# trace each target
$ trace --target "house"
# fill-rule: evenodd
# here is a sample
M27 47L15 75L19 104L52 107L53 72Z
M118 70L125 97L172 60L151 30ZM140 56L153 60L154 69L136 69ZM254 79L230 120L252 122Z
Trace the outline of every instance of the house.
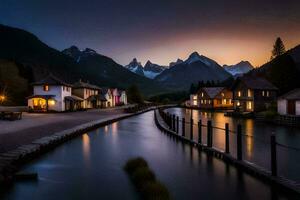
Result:
M112 103L113 107L119 105L120 103L120 96L119 92L117 88L113 88L112 90L111 88L111 92L113 99L113 105Z
M232 92L228 89L224 87L202 87L194 94L189 97L191 97L190 102L191 106L192 106L205 109L228 109L233 108L233 103L232 99L233 97Z
M73 84L73 87L72 94L84 99L83 106L83 108L96 108L101 106L101 101L98 97L99 91L101 90L98 86L90 84L90 83L79 80L79 81Z
M119 90L119 93L120 97L119 98L120 104L127 105L127 98L126 91L124 90Z
M285 115L300 116L300 87L289 92L278 98L277 102L277 106L278 112L280 115Z
M233 94L234 108L242 112L254 112L266 110L271 104L276 102L277 91L278 89L268 81L264 78L251 76L244 76L236 79L232 87Z
M104 95L105 100L107 100L103 103L103 107L111 107L115 106L113 104L113 96L111 90L108 88L101 88L100 92L103 97Z
M83 99L79 97L72 94L72 86L62 81L56 77L51 74L44 79L39 81L32 84L33 88L33 95L27 98L28 100L28 106L31 110L36 111L56 111L60 112L63 111L80 109L82 106Z

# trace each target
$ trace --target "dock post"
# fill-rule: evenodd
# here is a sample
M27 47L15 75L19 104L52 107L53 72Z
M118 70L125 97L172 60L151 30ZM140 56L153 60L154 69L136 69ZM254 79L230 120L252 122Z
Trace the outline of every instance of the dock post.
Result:
M190 140L193 141L193 118L191 118L190 121Z
M209 119L207 122L207 146L211 148L212 146L212 123Z
M179 134L179 116L177 116L176 119L176 133Z
M242 160L242 128L240 124L238 124L237 129L237 158L238 160Z
M175 114L173 114L172 117L172 129L175 133L175 127L176 129L175 125L176 121L175 120Z
M200 119L198 122L198 144L202 144L202 122Z
M271 143L271 170L272 176L277 176L277 159L276 144L276 137L274 133L273 132L270 139Z
M231 152L229 150L229 143L230 145L229 136L229 125L227 122L225 125L225 153L229 154L227 153Z
M185 118L182 118L182 136L185 137Z

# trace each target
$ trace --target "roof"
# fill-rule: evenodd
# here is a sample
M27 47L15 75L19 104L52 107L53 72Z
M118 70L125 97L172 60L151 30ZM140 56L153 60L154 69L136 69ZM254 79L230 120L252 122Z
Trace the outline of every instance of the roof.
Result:
M251 89L264 90L278 90L278 88L276 87L271 83L265 79L261 77L248 76L245 76L237 78L232 87L233 88L240 82L244 83L247 87Z
M38 98L47 99L45 100L53 98L57 95L33 95L28 97L27 98L27 99Z
M81 101L85 100L77 96L73 95L69 96L66 96L65 98L66 100L75 101Z
M58 85L71 86L71 85L63 81L51 74L48 75L48 76L41 80L36 82L32 83L32 85Z
M106 94L109 92L110 92L112 91L108 88L101 88L100 93L105 95Z
M295 100L300 100L300 88L297 88L285 94L278 98L280 99Z
M100 87L97 86L89 83L83 82L81 80L73 84L73 88L86 88L91 89L100 90Z
M213 98L219 94L224 88L225 87L202 87L204 88L199 88L205 91L207 95L211 98Z
M103 101L107 101L107 100L104 95L105 94L99 94L97 95L92 95L87 98L88 100L93 101L98 100Z

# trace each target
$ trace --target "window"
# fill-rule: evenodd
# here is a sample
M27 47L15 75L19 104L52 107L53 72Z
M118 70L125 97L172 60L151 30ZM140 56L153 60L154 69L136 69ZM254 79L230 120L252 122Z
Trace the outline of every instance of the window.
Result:
M237 106L240 106L240 102L238 100L237 102Z
M222 92L221 95L223 97L226 95Z
M251 97L251 90L249 88L247 91L247 96L250 97Z
M238 91L238 97L241 97L241 91Z
M263 90L262 92L262 96L265 96L265 91Z
M203 104L203 100L201 100L201 104Z
M211 104L211 100L208 100L208 104Z
M226 99L223 99L223 104L226 104Z
M202 97L204 97L204 93L202 91L201 96Z
M43 90L45 91L49 91L49 86L48 85L44 85Z
M269 91L266 91L266 96L269 97Z
M247 103L247 108L248 110L252 110L252 103L253 102L249 101Z

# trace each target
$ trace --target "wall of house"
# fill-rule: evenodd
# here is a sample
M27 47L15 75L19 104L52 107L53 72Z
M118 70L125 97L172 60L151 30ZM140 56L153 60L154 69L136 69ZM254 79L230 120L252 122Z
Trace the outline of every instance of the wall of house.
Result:
M300 100L296 101L296 115L299 115L300 117Z
M121 94L120 101L121 102L125 105L127 104L127 97L126 92L122 92Z
M277 102L277 109L279 114L282 115L286 115L287 113L287 100L283 99L279 99Z
M93 95L97 95L98 94L98 90L86 88L76 88L72 90L74 95L84 99L83 104L83 108L93 108L93 105L91 101L90 101L86 99ZM100 102L97 102L97 106L99 104L100 107Z

